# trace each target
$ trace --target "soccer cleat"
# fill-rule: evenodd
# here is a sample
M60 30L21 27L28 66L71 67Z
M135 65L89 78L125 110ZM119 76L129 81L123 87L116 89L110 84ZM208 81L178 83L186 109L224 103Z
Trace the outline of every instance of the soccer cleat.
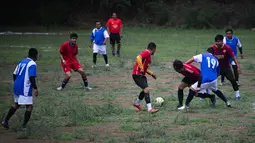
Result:
M214 93L211 98L210 98L213 106L215 106L216 102L216 99Z
M188 108L188 106L184 105L180 107L179 106L178 110L182 110L186 108Z
M177 108L179 108L183 106L184 105L179 105L181 104L177 105Z
M156 109L153 108L147 111L150 113L155 113L159 111L160 110Z
M63 90L62 86L61 86L56 89L59 91Z
M22 125L21 131L26 131L26 126L24 125Z
M96 65L92 65L92 68L96 68Z
M3 119L2 123L1 123L4 128L9 129L8 121L4 120Z
M235 98L237 99L235 100L239 101L241 97L239 96Z
M231 107L230 102L228 100L226 103L227 107Z
M142 109L141 105L139 104L133 104L133 106L137 108L137 109L141 111Z
M109 67L109 64L104 65L107 67Z
M92 88L88 86L84 88L87 90L92 90Z

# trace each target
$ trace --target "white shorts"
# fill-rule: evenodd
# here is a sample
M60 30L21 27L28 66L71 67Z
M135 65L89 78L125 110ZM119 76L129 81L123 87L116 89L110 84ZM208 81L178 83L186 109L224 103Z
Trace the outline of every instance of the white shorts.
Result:
M211 91L209 90L216 91L218 90L217 85L217 79L215 80L214 81L201 84L200 89L201 90L197 93L207 93ZM198 82L197 82L191 86L191 89L196 90L197 90L197 86Z
M106 45L98 45L94 44L93 47L93 53L96 53L104 55L106 54Z
M32 105L33 103L33 97L31 96L15 95L14 96L14 100L15 104L22 105Z
M237 64L233 61L232 60L231 65L235 65Z

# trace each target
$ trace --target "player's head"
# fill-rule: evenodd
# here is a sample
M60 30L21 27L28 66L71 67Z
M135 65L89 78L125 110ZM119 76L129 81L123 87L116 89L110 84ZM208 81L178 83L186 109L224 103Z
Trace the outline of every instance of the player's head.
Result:
M183 71L184 68L183 63L182 61L176 59L175 61L174 59L173 66L176 72L180 72Z
M154 54L156 51L156 44L154 42L150 42L147 47L147 49L151 51L151 55L155 55Z
M115 12L112 13L112 18L115 19L117 18L117 13Z
M28 57L34 60L35 62L38 58L38 52L36 48L30 48L28 53Z
M71 33L70 36L70 42L74 44L75 44L78 38L78 34L76 33Z
M99 29L101 28L101 22L100 21L96 21L96 28Z
M226 32L226 36L228 39L232 39L233 34L233 30L231 29L226 29L225 34Z
M217 46L218 47L222 47L223 43L223 40L224 36L220 34L219 34L215 36L215 43Z
M207 52L212 54L213 56L214 54L214 49L210 47L207 49Z

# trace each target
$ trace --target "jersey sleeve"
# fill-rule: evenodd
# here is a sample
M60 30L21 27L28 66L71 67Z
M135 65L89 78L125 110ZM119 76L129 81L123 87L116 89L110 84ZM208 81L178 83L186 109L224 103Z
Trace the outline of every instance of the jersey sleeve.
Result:
M17 65L13 73L15 75L19 74L18 73L19 65Z
M198 63L201 63L202 61L202 54L198 54L200 55L193 56L194 61Z
M147 51L143 51L139 56L143 59L149 56L150 54L151 53Z
M121 19L119 24L121 28L123 25L122 20Z
M29 77L34 76L36 77L37 73L36 72L36 65L34 64L30 66L28 70L28 73Z
M104 32L104 36L105 40L107 38L109 38L109 35L106 29Z
M62 54L64 53L65 49L65 43L61 45L59 52Z
M234 57L234 53L230 47L227 47L226 50L227 54L232 57Z
M223 42L225 45L226 43L226 37L224 37Z
M240 48L242 47L242 45L238 37L237 40L237 47Z
M93 29L90 36L90 40L93 41L95 37L95 29Z

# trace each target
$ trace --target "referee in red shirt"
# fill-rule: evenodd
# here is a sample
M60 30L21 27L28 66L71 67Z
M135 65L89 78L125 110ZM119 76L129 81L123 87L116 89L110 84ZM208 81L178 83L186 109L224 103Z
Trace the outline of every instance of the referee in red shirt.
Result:
M117 14L115 13L113 13L111 18L107 21L106 25L108 33L110 33L110 42L112 50L112 55L115 56L115 43L117 43L117 54L118 58L120 56L120 52L121 44L120 42L122 37L122 27L123 25L121 19L117 18Z

